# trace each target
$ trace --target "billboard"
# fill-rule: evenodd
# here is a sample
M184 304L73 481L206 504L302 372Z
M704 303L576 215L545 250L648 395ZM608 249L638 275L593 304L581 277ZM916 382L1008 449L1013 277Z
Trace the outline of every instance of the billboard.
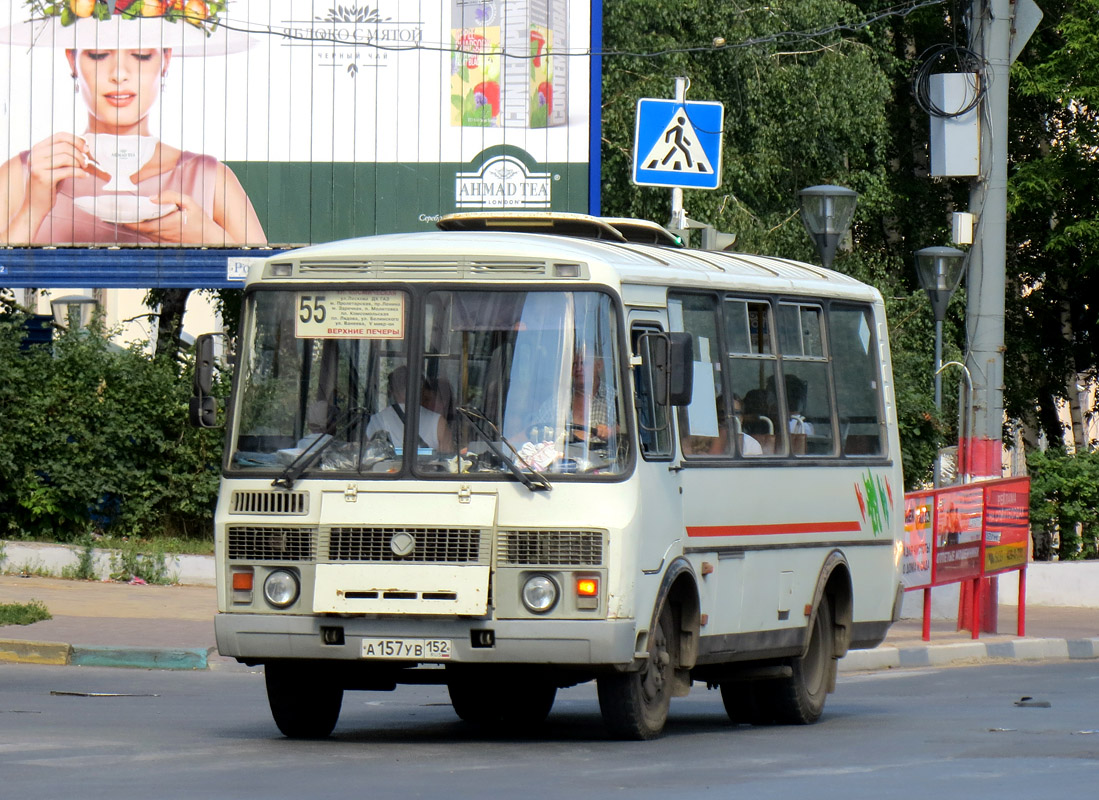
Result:
M1027 563L1029 542L1029 477L1014 480L998 482L994 487L987 488L985 496L984 573L991 574L1019 567Z
M0 285L46 287L52 285L226 285L229 255L248 255L248 248L289 247L361 235L431 229L439 216L455 210L540 209L598 213L598 114L598 71L590 55L600 34L600 0L221 0L0 0L0 58L7 62L8 80L0 82L0 159L0 245L14 248L0 253ZM89 258L91 248L119 248Z

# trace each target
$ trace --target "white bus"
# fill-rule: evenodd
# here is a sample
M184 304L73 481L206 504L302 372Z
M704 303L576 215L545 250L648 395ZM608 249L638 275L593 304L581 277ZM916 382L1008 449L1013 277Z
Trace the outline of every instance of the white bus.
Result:
M246 284L216 522L218 651L250 665L264 664L270 708L278 728L288 737L327 737L338 721L344 690L393 690L397 684L445 684L458 717L480 726L531 726L546 719L558 689L595 679L604 723L615 737L645 739L662 733L672 696L685 696L695 682L716 689L734 722L807 724L819 718L845 652L879 644L899 612L902 476L885 315L878 291L842 274L784 259L683 249L677 238L652 223L571 215L510 214L444 216L439 231L354 239L287 252L254 266ZM201 338L192 415L197 424L213 425L210 339Z

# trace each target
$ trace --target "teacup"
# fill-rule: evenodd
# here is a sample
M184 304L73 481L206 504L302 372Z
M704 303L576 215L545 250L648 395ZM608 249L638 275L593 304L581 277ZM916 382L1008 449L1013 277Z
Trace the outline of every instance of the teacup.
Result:
M110 176L109 182L103 187L103 191L126 192L134 192L136 184L132 177L153 157L158 141L157 137L136 135L95 134L85 137L92 157L100 170Z

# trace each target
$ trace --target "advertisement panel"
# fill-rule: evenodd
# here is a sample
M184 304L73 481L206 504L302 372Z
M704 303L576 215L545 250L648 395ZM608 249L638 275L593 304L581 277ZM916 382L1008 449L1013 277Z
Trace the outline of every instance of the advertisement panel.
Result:
M931 558L935 499L932 493L910 493L905 495L905 515L903 552L902 559L902 582L906 590L930 586L932 581Z
M82 268L93 272L82 283L113 286L120 280L110 258L82 259L88 248L116 247L114 262L159 266L149 286L175 281L210 255L197 248L288 247L374 233L426 230L445 212L482 209L547 209L596 213L597 183L589 179L599 120L592 115L592 41L599 36L599 0L325 0L0 0L0 57L7 62L9 79L0 83L5 124L0 127L0 246L8 246L0 265L0 286L73 285Z
M983 489L978 485L937 492L934 520L935 539L933 579L936 584L953 582L978 577L981 567L981 548Z
M1021 478L1013 480L999 482L985 488L985 552L984 573L989 574L1017 568L1027 563L1029 539L1029 478Z

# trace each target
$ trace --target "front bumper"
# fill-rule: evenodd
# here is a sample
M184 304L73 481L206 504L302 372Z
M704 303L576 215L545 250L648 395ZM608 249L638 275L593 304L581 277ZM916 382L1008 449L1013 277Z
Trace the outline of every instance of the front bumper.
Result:
M362 638L439 638L452 640L452 654L446 663L576 665L626 666L633 663L636 629L634 620L488 620L380 618L219 613L215 618L216 643L220 654L250 663L281 659L298 659L350 661L361 660ZM342 628L342 644L325 644L321 628ZM493 647L474 646L474 640L484 641L479 632L492 631Z

